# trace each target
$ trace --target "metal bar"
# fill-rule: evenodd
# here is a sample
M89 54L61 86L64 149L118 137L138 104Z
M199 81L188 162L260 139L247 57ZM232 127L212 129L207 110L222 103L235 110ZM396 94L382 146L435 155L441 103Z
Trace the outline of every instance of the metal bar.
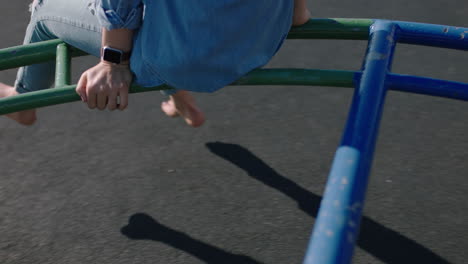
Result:
M55 87L60 87L71 84L71 57L70 50L67 44L63 43L62 43L58 45L57 44L56 59L55 82Z
M406 92L449 98L468 101L468 83L462 83L458 82L435 79L430 78L395 74L390 74L388 77L388 88L392 90Z
M68 85L70 86L57 87L53 89L49 89L26 93L0 99L0 115L31 109L77 101L82 100L75 92L76 85ZM133 85L128 92L132 93L136 93L169 89L171 88L167 85L163 85L156 87L149 88Z
M318 86L349 87L347 88L355 87L356 81L361 79L362 72L352 71L324 70L304 69L256 69L232 84L233 85L295 85ZM395 74L389 74L387 79L389 89L405 92L409 92L461 100L468 100L468 83L464 83L420 77ZM72 96L76 86L67 86L18 95L14 99L11 97L0 99L0 115L30 109L74 101L68 99L69 93L57 93L56 89L69 89ZM149 87L144 87L132 86L130 92L135 93L155 91L165 89L171 89L167 86ZM60 103L60 96L64 96L63 101ZM49 98L54 98L54 101L49 102ZM81 99L78 97L73 97L77 100ZM33 100L39 100L38 104ZM34 97L29 97L29 95L34 95Z
M371 19L354 19L331 18L327 19L312 19L305 24L299 27L293 27L288 35L288 39L343 39L364 40L368 39L369 27L375 21ZM394 22L401 27L404 35L401 39L402 43L441 47L451 48L465 50L468 48L468 28L456 27L399 21ZM43 42L24 45L4 49L0 49L0 70L2 70L54 60L57 45L64 42L60 40L52 40ZM72 48L72 57L83 56L88 54L75 48ZM430 36L427 40L425 37L426 33Z
M352 71L334 70L303 69L256 69L234 82L232 85L304 85L344 87L354 87L356 72Z
M377 135L378 126L382 112L386 90L385 80L391 64L395 45L396 25L391 22L377 20L371 28L369 44L363 68L363 74L359 85L355 91L352 105L341 144L336 153L314 229L304 262L306 264L333 264L350 263L358 233L373 152Z
M400 21L396 22L400 28L401 34L399 38L399 42L403 43L420 45L464 50L468 50L468 28L460 27L430 24L407 22Z
M367 40L369 36L369 28L375 20L369 19L354 19L332 18L328 18L326 19L312 19L305 24L298 27L292 27L288 35L287 39L342 39L363 40Z
M361 80L362 71L325 70L311 69L281 69L257 69L244 76L231 85L293 85L300 86L302 85L309 86L356 87L357 80ZM460 100L468 100L468 83L464 83L425 77L389 73L387 79L388 89L396 91L421 94Z
M449 26L423 23L419 23L400 21L392 21L398 25L401 31L401 36L398 41L402 43L463 50L468 50L468 28L464 27ZM369 27L375 21L371 19L354 19L331 18L327 19L312 19L307 23L299 27L293 27L288 35L288 39L341 39L364 40L368 39Z
M15 68L23 66L55 60L56 52L56 48L58 44L65 43L61 40L52 40L48 41L41 42L18 46L2 49L0 49L0 70ZM74 57L88 55L82 51L75 48L71 47L71 55Z

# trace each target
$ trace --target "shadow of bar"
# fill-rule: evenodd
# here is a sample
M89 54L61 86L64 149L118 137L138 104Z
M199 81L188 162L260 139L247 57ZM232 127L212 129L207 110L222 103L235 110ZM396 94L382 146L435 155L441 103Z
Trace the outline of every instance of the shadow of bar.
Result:
M260 159L254 155L248 150L239 145L217 142L207 143L206 146L212 153L232 163L245 171L248 175L262 183L281 192L297 202L299 208L312 217L316 217L320 205L321 197L310 192L277 172ZM363 216L361 223L361 229L357 244L361 248L378 259L385 263L393 264L416 263L431 263L444 264L449 262L422 245L411 239L391 229L386 227L367 217Z

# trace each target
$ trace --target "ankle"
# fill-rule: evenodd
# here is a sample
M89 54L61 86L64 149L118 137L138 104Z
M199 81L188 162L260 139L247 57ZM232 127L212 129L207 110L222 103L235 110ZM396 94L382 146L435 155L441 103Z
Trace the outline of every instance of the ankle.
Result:
M306 8L299 8L295 9L293 17L293 26L298 26L302 25L306 23L310 20L311 16L311 15L310 11Z

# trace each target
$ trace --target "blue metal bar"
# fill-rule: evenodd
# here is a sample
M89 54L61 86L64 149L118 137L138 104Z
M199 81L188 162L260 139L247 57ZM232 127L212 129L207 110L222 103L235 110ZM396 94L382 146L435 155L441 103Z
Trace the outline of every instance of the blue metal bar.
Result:
M463 50L468 50L468 28L451 26L440 25L419 23L398 21L399 22L395 22L399 28L399 42L402 43L422 45Z
M363 74L359 85L355 91L351 108L341 145L336 152L324 195L304 262L306 264L333 264L350 263L358 233L373 152L377 135L378 126L382 112L386 90L385 80L390 68L394 51L397 26L390 21L377 20L371 27L369 44L363 67Z
M390 90L428 95L468 101L468 83L464 83L460 82L437 79L426 77L415 76L400 74L389 73L387 77L387 83L389 91ZM357 85L362 76L362 72L354 72L354 85ZM304 85L314 85L313 83L309 82L307 78L304 78ZM338 73L343 74L347 73L347 71L343 72L337 71ZM343 81L343 84L348 84L347 82ZM350 87L346 86L342 85L342 87Z
M387 80L388 89L399 91L415 93L448 98L468 101L468 83L464 83L444 80L435 79L424 77L396 74L389 74Z

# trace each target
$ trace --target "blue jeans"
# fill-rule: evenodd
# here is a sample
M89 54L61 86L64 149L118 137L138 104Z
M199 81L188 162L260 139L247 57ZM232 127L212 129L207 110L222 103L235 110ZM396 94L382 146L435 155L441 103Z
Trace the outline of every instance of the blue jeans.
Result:
M54 39L60 39L67 43L92 55L99 57L101 44L101 27L95 14L94 0L35 0L31 7L31 20L27 28L23 44L27 44ZM18 70L15 86L17 93L23 93L51 88L54 80L55 66L55 62L49 62L22 67ZM162 91L163 94L168 95L175 93L175 89Z
M101 43L101 28L95 15L93 0L35 0L31 7L31 20L27 28L23 44L27 44L59 38L69 44L95 56L99 56ZM54 82L55 65L54 61L22 67L18 70L15 86L18 93L23 93L50 88Z

